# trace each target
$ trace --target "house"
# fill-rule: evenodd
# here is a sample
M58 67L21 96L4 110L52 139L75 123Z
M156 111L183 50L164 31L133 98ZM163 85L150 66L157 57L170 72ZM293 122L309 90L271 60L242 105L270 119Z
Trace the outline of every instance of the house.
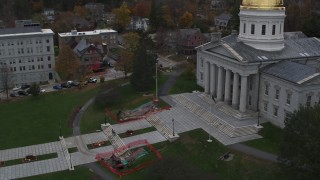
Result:
M55 65L54 46L53 40L54 32L50 29L42 29L38 26L33 27L29 27L11 28L0 29L0 66L10 68L10 86L19 86L25 84L37 83L50 81L54 79L55 70L54 72ZM0 88L2 86L0 82Z
M103 44L97 44L89 43L89 41L84 39L82 39L75 47L73 50L80 60L82 65L89 66L91 70L96 71L104 65L108 62L103 62L108 53L108 49L106 44L102 43Z
M196 48L197 52L197 84L205 88L205 94L216 101L219 105L219 109L228 109L228 115L238 118L250 116L259 125L259 120L268 121L280 127L285 127L284 121L288 114L294 112L300 106L312 106L319 103L320 93L320 75L318 69L320 66L320 39L313 37L307 37L300 32L284 32L285 10L282 1L270 1L263 3L254 2L249 0L244 0L241 5L239 14L240 20L239 33L235 32L228 36L221 38L221 34L213 33L211 41ZM240 120L244 123L244 118Z
M226 30L228 29L228 25L230 20L232 16L231 14L227 13L223 13L219 15L220 16L215 17L214 22L216 28L220 30Z
M216 9L214 10L218 9L222 9L224 5L224 1L222 0L211 0L211 9Z
M179 29L176 36L177 40L177 47L179 52L186 55L192 55L196 53L195 47L196 47L207 42L208 41L206 37L202 34L199 28L196 28L192 29Z
M140 30L144 31L144 32L148 30L149 26L149 19L147 18L142 18L137 16L133 16L131 19L130 24L130 29L133 30Z
M55 13L54 9L50 8L45 8L43 11L43 17L45 22L53 23L55 19Z

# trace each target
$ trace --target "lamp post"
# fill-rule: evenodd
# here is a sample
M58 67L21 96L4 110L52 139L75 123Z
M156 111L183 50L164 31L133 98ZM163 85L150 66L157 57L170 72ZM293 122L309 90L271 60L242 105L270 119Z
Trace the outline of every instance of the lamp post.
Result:
M173 136L175 136L174 127L174 119L172 119L172 123L173 131Z
M158 76L157 73L158 75L157 71L158 65L158 61L156 64L156 95L155 100L157 103L158 99Z

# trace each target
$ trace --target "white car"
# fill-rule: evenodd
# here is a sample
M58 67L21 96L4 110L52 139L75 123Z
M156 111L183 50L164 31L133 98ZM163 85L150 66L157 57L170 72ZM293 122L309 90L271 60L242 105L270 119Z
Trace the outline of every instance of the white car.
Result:
M87 81L90 83L96 83L97 81L97 79L95 78L91 78Z

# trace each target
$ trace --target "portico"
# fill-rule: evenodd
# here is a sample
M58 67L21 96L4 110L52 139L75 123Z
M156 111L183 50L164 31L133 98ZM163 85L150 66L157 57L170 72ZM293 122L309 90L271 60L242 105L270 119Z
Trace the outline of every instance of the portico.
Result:
M214 97L218 101L223 101L227 104L232 105L232 107L240 111L241 112L245 112L247 108L248 75L242 74L241 73L213 63L208 61L204 63L204 77L203 83L205 86L205 93L210 95ZM241 85L239 88L239 80Z

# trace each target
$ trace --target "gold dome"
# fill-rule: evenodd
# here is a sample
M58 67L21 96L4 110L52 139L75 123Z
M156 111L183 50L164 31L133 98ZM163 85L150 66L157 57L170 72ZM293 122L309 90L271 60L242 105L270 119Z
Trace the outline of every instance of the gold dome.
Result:
M280 9L284 8L283 5L283 0L243 0L242 3L242 8L255 9Z

